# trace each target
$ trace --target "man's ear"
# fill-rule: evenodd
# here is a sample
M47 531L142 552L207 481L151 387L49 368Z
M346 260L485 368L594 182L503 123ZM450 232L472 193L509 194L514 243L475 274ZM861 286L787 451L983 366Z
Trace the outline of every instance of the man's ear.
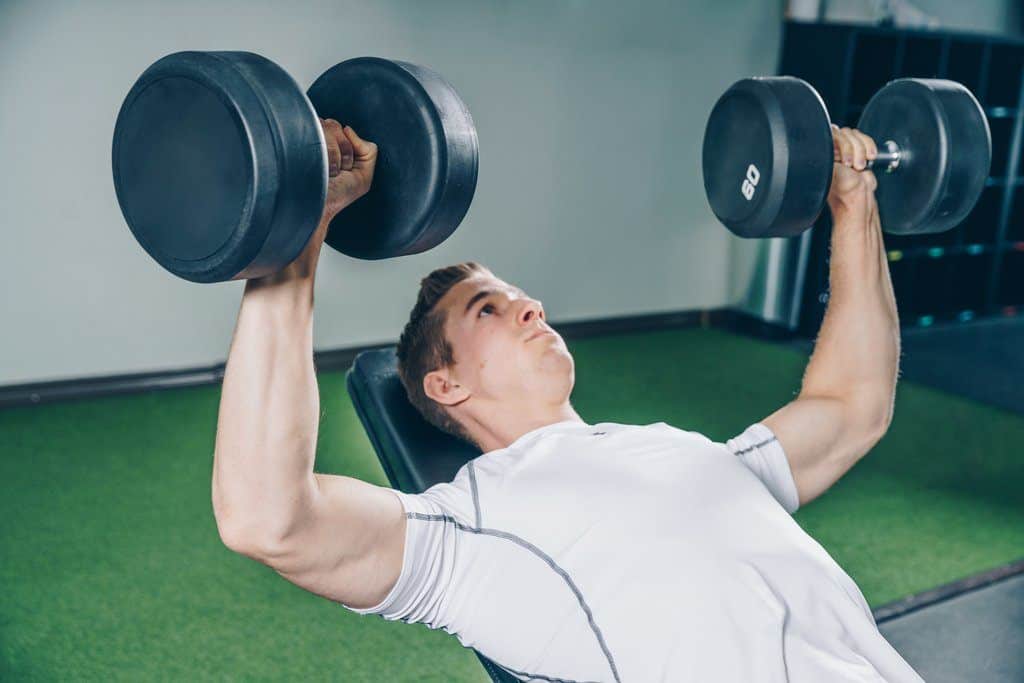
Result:
M471 395L468 389L455 380L447 367L427 373L424 377L423 382L424 393L433 400L443 405L454 406L466 400Z

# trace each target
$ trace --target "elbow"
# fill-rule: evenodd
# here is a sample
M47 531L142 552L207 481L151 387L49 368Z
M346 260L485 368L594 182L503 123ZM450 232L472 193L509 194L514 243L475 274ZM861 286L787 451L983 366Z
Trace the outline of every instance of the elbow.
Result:
M257 536L248 525L244 524L242 519L238 519L238 514L230 513L222 507L215 504L215 518L217 531L222 544L230 550L240 554L251 555L257 546L256 540Z
M268 565L272 565L281 558L287 556L289 551L286 539L280 535L272 534L258 528L231 522L222 522L218 517L217 524L218 535L223 545L233 552L246 556Z
M877 421L876 430L877 434L876 443L882 439L888 431L892 423L893 417L893 407L891 401Z
M267 564L288 554L296 529L297 517L293 514L283 513L275 506L268 504L263 497L246 494L240 499L237 492L229 494L221 484L215 470L212 485L212 506L218 534L222 544L230 550Z
M249 555L255 548L255 539L254 535L237 523L228 521L220 514L215 515L218 534L221 542L225 547L234 552L241 554Z
M214 508L217 531L222 544L230 550L267 564L271 564L276 559L287 555L290 535L283 530L275 531L258 516L254 514L249 514L224 504L215 498Z
M878 444L887 433L891 420L887 418L879 418L868 424L864 431L865 437L864 453L866 454Z
M222 488L218 483L217 471L215 468L212 483L212 506L218 534L223 545L229 549L240 554L251 555L256 545L255 541L256 535L252 531L253 525L246 521L251 519L230 502Z
M858 402L851 408L851 412L855 417L851 421L860 446L857 450L864 454L871 450L887 433L892 423L894 407L893 395L888 395Z
M872 411L869 420L869 429L874 437L875 442L880 441L888 431L893 421L895 396L894 392L886 392Z

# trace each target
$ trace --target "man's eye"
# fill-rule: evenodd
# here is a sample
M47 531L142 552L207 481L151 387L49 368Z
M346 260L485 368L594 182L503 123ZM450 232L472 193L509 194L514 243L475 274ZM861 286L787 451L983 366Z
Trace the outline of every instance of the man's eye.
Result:
M481 309L478 314L478 318L479 317L486 311L493 311L494 309L493 305L488 303L484 305Z

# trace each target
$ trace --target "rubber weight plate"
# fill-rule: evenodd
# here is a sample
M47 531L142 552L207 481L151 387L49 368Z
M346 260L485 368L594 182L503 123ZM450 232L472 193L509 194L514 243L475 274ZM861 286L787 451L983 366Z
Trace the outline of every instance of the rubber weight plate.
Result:
M711 209L722 223L740 237L789 237L806 230L819 215L830 187L833 155L830 123L824 104L816 91L802 79L785 76L743 79L732 85L713 106L705 131L702 158L704 184Z
M478 144L476 130L468 110L453 88L435 72L414 64L371 57L363 57L345 61L329 69L314 82L307 94L318 114L352 127L362 138L378 144L378 160L369 192L335 216L326 239L328 245L351 256L370 260L418 253L434 247L453 233L467 212L475 190L478 167Z
M876 172L879 181L876 193L882 227L887 232L898 234L932 233L951 229L963 221L979 198L988 176L991 162L991 134L984 112L971 92L959 83L936 79L898 79L887 84L866 105L857 127L881 145L888 140L894 141L904 154L893 173Z
M318 224L326 194L327 172L326 148L318 120L302 89L279 66L261 56L244 52L176 52L157 61L139 77L124 100L115 125L112 154L114 184L121 210L130 228L142 247L168 271L194 282L210 282L261 276L275 272L298 256Z

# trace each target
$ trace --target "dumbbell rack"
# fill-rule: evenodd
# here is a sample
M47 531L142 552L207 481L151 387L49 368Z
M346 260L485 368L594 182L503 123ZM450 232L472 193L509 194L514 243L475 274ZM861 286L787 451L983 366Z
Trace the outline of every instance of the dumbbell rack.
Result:
M985 111L992 131L993 163L986 187L976 207L960 226L941 234L905 236L885 235L885 245L902 324L907 327L924 327L939 323L962 323L984 317L1024 315L1024 169L1022 131L1024 120L1024 41L986 35L898 29L842 24L785 23L779 73L801 77L819 90L836 124L855 126L865 102L885 83L897 77L937 77L960 81L976 94ZM831 225L827 209L811 231L789 240L770 240L763 248L763 286L747 288L750 294L741 307L767 321L809 337L818 332L828 298L828 256ZM773 292L787 301L766 302Z

